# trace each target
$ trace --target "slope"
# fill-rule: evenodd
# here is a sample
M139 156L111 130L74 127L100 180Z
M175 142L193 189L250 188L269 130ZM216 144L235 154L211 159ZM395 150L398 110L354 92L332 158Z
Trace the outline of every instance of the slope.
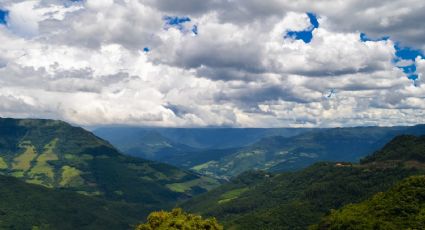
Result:
M0 229L61 229L65 230L72 229L129 229L145 217L152 208L146 206L107 201L66 191L46 188L42 186L28 184L12 177L0 176Z
M60 188L88 195L103 197L112 200L159 205L171 203L205 191L217 185L217 181L167 165L122 155L108 143L82 128L75 127L60 121L23 119L25 120L7 119L0 119L0 173L17 177L27 182L53 188Z
M344 230L349 229L354 230L383 229L387 230L410 229L425 229L425 176L414 176L404 180L388 191L383 193L379 193L367 200L357 204L351 204L333 212L328 216L323 219L320 224L313 227L310 229L325 230L325 229Z
M362 164L340 163L317 163L301 171L277 174L262 173L258 174L253 173L240 175L229 183L182 204L182 207L186 210L208 216L215 216L223 223L227 229L305 229L310 225L318 222L322 216L331 210L353 202L359 202L377 193L388 189L402 179L412 175L419 175L425 172L424 162L420 160L407 158L405 153L413 147L408 143L415 143L416 137L411 136L406 141L399 142L397 137L382 149L397 149L397 154L392 155L398 156L389 161L375 161ZM384 154L388 151L379 151L375 155ZM425 151L419 154L425 157Z

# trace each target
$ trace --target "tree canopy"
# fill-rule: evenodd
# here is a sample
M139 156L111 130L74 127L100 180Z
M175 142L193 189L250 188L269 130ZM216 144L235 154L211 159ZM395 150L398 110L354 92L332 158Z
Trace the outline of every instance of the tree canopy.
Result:
M216 220L215 218L204 219L203 220L201 216L187 213L180 208L176 208L170 212L162 211L154 212L149 215L146 223L138 225L135 230L222 230L223 228Z

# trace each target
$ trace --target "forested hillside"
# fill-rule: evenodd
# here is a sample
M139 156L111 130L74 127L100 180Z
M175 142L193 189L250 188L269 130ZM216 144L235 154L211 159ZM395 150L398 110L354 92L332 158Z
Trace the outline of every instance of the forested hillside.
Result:
M387 155L389 150L394 150L391 160L378 160L361 164L341 163L317 163L304 170L297 172L276 174L262 173L254 173L244 174L232 180L231 182L182 204L182 207L189 211L209 216L214 216L224 223L225 227L232 229L305 229L310 225L319 222L321 218L332 209L336 209L350 203L360 202L379 192L385 191L402 179L412 175L422 175L425 171L424 162L416 156L425 156L425 151L418 151L414 158L409 157L408 151L413 148L412 143L418 144L417 140L422 144L425 139L412 136L407 136L401 142L399 136L374 155L379 159L381 155Z
M79 229L90 230L97 229L101 230L106 229L116 230L125 229L131 229L152 210L157 207L141 204L130 204L122 202L114 202L78 194L73 192L48 188L41 186L29 184L12 177L0 176L0 229L15 229L19 230L30 229L55 230L59 229L64 230L70 230Z
M404 180L388 191L374 195L372 198L357 204L351 204L333 212L328 216L323 219L320 224L312 227L311 230L344 230L348 229L355 230L383 229L387 230L410 229L425 229L425 176L414 176Z

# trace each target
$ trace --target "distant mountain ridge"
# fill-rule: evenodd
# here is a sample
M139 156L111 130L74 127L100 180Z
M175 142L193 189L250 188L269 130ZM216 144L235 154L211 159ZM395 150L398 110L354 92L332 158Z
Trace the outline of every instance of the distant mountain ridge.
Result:
M52 188L60 188L88 195L101 197L106 199L163 206L188 197L204 192L219 184L216 180L206 177L168 165L131 157L123 155L110 144L91 133L81 128L72 126L62 121L27 119L0 119L0 173L16 177L26 182L41 185Z
M161 128L127 127L100 127L93 130L96 135L109 141L116 146L120 146L125 140L127 144L133 145L148 133L156 133L172 142L184 145L198 150L201 149L218 149L237 148L250 145L261 139L261 138L273 136L282 136L287 137L297 135L309 131L309 128Z
M292 171L307 167L315 162L326 160L345 161L356 162L369 153L380 148L394 137L403 134L420 135L425 134L425 125L415 125L417 126L375 127L363 127L304 129L293 129L289 128L275 129L210 129L146 128L126 128L122 127L108 128L99 128L94 132L112 143L125 153L133 156L142 157L170 164L195 171L202 174L222 179L228 179L248 170L287 171ZM202 140L203 146L210 146L210 149L201 149L177 142L184 139L186 144L195 139ZM227 145L212 144L225 139L225 144L235 140L235 148L222 148ZM212 140L208 141L202 133L207 133ZM249 145L243 146L241 140L247 137L244 143ZM145 138L154 134L155 138ZM178 138L178 133L186 137Z

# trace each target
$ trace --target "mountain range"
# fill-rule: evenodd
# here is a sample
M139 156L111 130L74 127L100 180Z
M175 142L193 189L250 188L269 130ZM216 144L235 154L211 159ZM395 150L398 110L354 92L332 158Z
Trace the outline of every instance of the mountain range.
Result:
M364 127L342 128L312 129L271 129L267 132L263 129L242 129L231 132L241 134L248 132L245 136L250 136L252 144L244 145L235 145L231 148L225 148L221 145L216 145L208 149L201 149L178 142L176 139L172 140L164 136L169 132L176 133L181 132L183 136L192 132L200 135L204 132L208 134L212 141L208 143L214 143L216 139L220 140L225 136L228 143L235 139L235 143L240 143L240 136L236 135L224 135L229 129L218 130L200 129L173 129L169 130L165 128L154 130L148 130L144 128L104 128L93 131L99 136L106 139L119 148L122 152L135 156L162 162L220 179L228 180L248 170L264 170L272 172L295 171L306 167L316 162L327 160L357 162L366 155L380 148L397 135L405 134L420 135L425 134L425 124L407 127Z
M0 229L132 229L144 220L151 211L181 207L186 211L207 217L215 217L228 229L363 229L373 229L377 226L395 229L414 227L419 229L424 226L425 200L422 199L425 168L425 136L418 136L424 133L425 126L421 125L409 127L373 127L314 129L300 129L291 134L274 135L277 129L269 132L262 130L253 143L239 146L240 142L229 148L201 148L173 140L154 130L145 131L142 136L116 136L134 148L134 152L124 155L109 142L82 128L73 126L62 121L31 119L0 119ZM155 162L151 159L157 159L166 163ZM370 210L378 210L375 216Z

